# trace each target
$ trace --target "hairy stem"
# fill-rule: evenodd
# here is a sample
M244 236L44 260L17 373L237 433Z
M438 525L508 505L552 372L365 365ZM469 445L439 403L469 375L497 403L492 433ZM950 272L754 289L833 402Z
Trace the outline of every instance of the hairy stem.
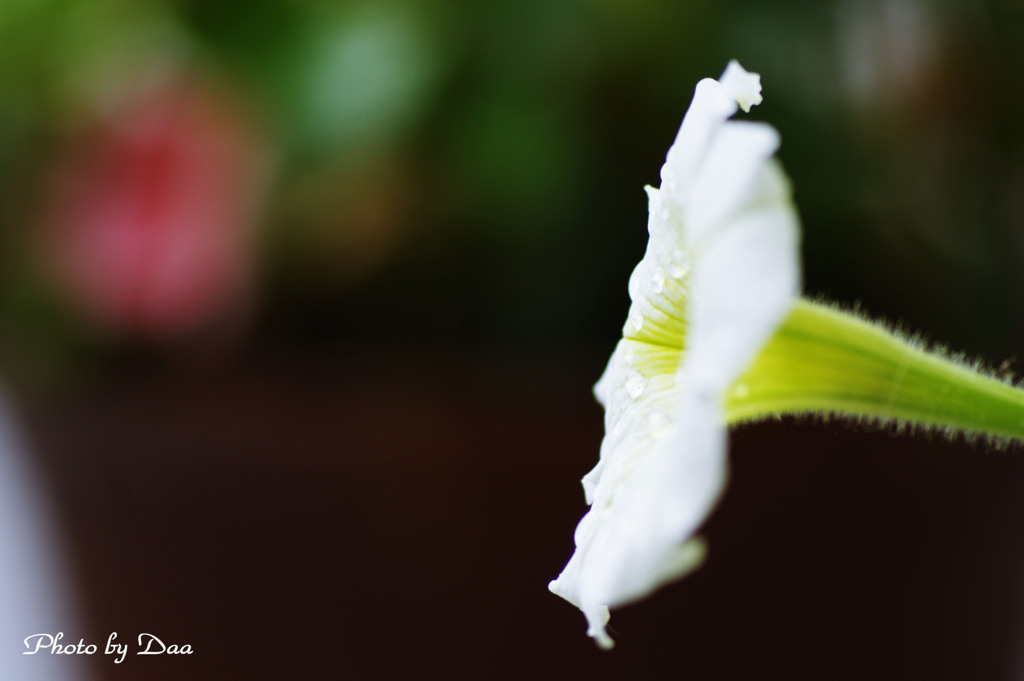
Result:
M955 361L928 351L878 325L819 303L800 300L747 372L731 387L725 402L727 421L733 423L786 414L834 414L935 426L959 431L1024 440L1024 391Z

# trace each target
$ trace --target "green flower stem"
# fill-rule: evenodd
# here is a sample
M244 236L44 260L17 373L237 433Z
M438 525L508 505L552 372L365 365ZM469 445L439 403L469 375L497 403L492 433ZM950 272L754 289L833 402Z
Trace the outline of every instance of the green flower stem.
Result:
M740 377L725 397L727 421L733 423L789 414L834 414L941 427L949 432L960 431L1024 440L1024 391L969 367L958 361L934 354L878 325L819 303L800 300L746 373Z

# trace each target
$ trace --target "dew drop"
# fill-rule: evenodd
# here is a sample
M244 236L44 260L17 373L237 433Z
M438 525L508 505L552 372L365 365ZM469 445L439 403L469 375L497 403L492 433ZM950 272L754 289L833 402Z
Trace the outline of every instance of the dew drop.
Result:
M643 324L643 316L638 309L633 308L629 311L627 322L627 330L634 333L641 331Z
M671 275L674 279L680 279L686 275L689 271L689 257L685 252L679 249L675 249L672 254L671 263L669 270Z
M750 394L749 387L745 384L741 383L736 385L733 389L733 394L740 399L745 398Z
M650 285L655 294L659 294L663 292L665 287L665 281L662 275L654 271L649 278Z
M632 370L627 376L624 383L625 388L627 392L632 399L636 399L640 397L644 391L647 382L643 375Z

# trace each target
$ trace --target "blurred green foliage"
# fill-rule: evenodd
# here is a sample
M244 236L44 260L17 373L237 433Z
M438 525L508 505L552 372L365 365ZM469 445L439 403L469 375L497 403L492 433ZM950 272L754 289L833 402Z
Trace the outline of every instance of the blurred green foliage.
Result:
M510 3L427 1L166 0L6 0L0 9L0 328L9 355L26 356L52 345L65 354L90 338L39 280L29 243L47 199L45 177L52 160L112 87L148 69L183 68L197 72L240 97L268 137L274 161L260 209L257 341L477 344L566 349L610 347L627 308L626 281L647 240L644 183L653 183L698 78L718 75L730 57L762 74L766 103L752 114L777 126L805 225L806 289L908 321L967 349L999 356L1024 342L1024 143L1019 120L1024 44L1024 10L1011 4L953 0L728 1L527 0Z

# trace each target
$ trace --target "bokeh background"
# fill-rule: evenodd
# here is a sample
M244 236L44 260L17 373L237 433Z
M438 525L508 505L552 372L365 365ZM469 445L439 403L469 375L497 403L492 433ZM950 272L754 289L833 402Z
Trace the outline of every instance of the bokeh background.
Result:
M578 478L596 462L603 418L589 391L618 337L628 304L626 281L646 242L646 197L699 78L718 75L731 57L763 75L765 102L751 114L778 127L804 226L805 290L851 304L1013 372L1024 342L1024 4L1017 1L925 0L521 0L496 4L458 0L151 0L3 0L0 4L0 372L55 499L87 640L149 632L196 650L192 656L89 660L96 679L109 679L823 679L1024 679L1024 447L994 453L982 446L811 422L747 426L731 438L732 486L705 530L712 552L701 572L612 618L619 648L603 654L585 637L583 616L545 590L572 551L572 529L585 508Z

